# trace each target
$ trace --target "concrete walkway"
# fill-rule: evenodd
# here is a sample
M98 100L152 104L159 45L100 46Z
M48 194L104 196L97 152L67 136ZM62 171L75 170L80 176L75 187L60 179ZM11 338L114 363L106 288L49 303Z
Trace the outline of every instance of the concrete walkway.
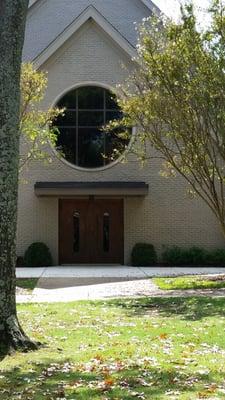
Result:
M225 296L225 289L215 290L198 290L176 291L162 291L154 284L150 277L157 276L172 276L193 274L212 275L225 274L225 269L221 268L139 268L115 266L116 267L60 267L33 269L17 269L17 277L24 277L22 278L34 277L39 278L37 286L34 290L31 295L25 295L18 292L17 299L18 303L27 302L45 302L49 303L62 302L68 302L80 300L99 300L112 298L135 297L141 297L146 296L150 297L163 296L167 297L190 296L196 295L199 296Z
M18 268L16 272L18 278L118 278L141 279L149 277L158 277L186 275L216 274L225 273L225 268L211 268L203 267L199 268L193 267L186 268L178 267L133 267L116 265L114 266L90 266L92 267L84 266L66 266L42 268Z
M83 286L80 286L74 282L69 287L63 284L63 279L61 279L61 288L51 289L42 288L42 277L41 279L31 295L18 295L17 302L46 302L50 303L61 302L68 302L80 300L98 300L112 298L133 297L150 296L154 293L158 293L158 288L150 279L146 280L122 281L114 283L91 284L87 284Z
M43 289L40 282L31 295L17 294L17 303L47 303L70 302L81 300L103 300L115 298L124 298L153 297L186 297L197 296L220 297L225 297L225 289L211 289L181 290L165 291L161 290L149 279L145 280L126 281L114 283L79 286L64 287L55 289ZM62 285L63 287L63 279L61 279Z

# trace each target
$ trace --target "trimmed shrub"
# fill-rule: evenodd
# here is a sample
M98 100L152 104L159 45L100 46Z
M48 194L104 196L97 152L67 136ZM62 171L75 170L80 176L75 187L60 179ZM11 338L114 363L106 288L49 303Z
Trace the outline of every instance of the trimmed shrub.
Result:
M133 266L148 266L153 265L157 263L157 255L154 247L152 244L144 243L137 243L133 248L131 256Z
M197 266L213 264L216 265L225 265L225 250L221 249L215 250L217 251L209 252L202 248L194 246L188 249L183 249L174 245L173 247L168 248L163 252L162 257L164 262L170 265L187 265Z
M225 249L217 249L210 252L209 251L208 258L208 263L212 264L216 266L221 266L225 267Z
M177 246L171 246L173 247L168 248L163 252L162 257L163 262L173 265L181 265L185 263L186 253L185 255L185 250L184 250Z
M208 261L208 253L205 249L197 247L192 247L192 248L185 250L184 251L184 263L187 265L203 265L207 263Z
M36 267L51 266L52 264L52 257L49 248L43 243L41 242L37 242L30 245L27 250L24 257L24 262L26 267Z

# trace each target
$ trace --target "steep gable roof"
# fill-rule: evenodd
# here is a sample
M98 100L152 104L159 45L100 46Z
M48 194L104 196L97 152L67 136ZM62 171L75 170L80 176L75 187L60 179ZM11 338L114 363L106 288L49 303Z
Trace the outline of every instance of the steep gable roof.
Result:
M157 13L159 10L159 8L150 0L140 0L142 3L152 11L156 10ZM29 8L33 6L37 1L40 1L38 0L29 0Z
M45 51L56 39L62 35L65 30L89 7L93 6L112 27L119 34L134 47L136 47L137 39L137 32L135 28L134 22L141 23L142 19L148 17L154 8L157 13L157 9L150 0L61 0L30 0L30 7L27 18L25 38L23 53L23 61L32 61Z
M39 0L29 0L29 8L37 2Z
M67 28L51 42L49 46L36 57L33 61L38 69L39 67L53 55L63 44L89 20L92 19L120 48L132 58L135 57L136 53L135 47L114 28L107 20L96 8L92 6L88 6Z
M152 11L158 13L160 12L160 10L157 5L152 2L151 0L140 0L142 3Z

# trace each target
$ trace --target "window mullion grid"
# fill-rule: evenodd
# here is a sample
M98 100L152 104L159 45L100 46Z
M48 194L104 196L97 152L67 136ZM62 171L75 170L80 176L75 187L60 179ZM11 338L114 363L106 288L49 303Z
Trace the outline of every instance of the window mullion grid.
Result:
M103 98L103 104L101 104L100 103L98 93L95 99L96 103L95 104L91 101L90 107L94 106L95 108L87 108L79 109L79 96L80 92L77 88L75 95L75 100L76 104L73 104L74 99L70 104L70 108L67 109L68 115L65 121L65 125L60 125L58 129L69 129L72 134L71 129L73 130L73 138L71 143L74 147L75 144L74 158L75 164L79 165L80 161L79 159L80 155L79 151L85 151L83 144L83 137L86 141L88 137L87 134L89 129L91 135L89 139L94 141L98 134L98 136L102 143L101 145L103 154L107 157L107 132L101 130L102 122L105 127L109 116L108 113L112 113L112 119L114 116L113 112L118 111L118 108L112 104L111 107L107 103L107 91L102 87L101 98L101 103L102 103L102 96ZM82 145L80 150L79 148L80 140L79 135L82 135L84 128L87 131L84 137L82 136ZM104 156L101 165L106 165L108 164L107 160ZM84 118L84 126L80 125L80 124ZM74 116L76 116L76 122L73 124ZM83 104L84 107L89 104ZM95 154L98 158L100 155ZM103 137L99 136L103 134Z

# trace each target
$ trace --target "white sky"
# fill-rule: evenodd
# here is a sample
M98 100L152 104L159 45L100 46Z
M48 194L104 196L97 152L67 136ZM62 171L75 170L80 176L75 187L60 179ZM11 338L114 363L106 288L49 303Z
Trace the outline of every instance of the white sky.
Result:
M154 3L158 6L161 11L170 17L177 19L179 18L180 0L153 0L153 4ZM202 22L207 19L205 18L203 10L206 9L210 2L210 0L192 0L195 5L198 12L199 20Z

